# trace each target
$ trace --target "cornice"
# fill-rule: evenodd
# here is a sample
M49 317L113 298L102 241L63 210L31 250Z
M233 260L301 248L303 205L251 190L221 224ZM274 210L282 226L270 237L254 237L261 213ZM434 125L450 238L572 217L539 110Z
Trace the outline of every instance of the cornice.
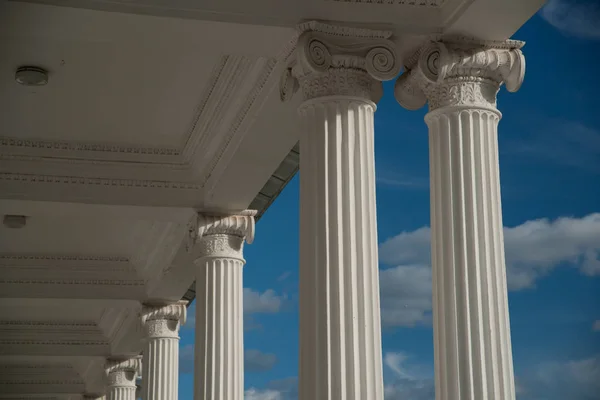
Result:
M32 329L41 327L44 328L71 329L97 329L96 323L92 321L87 321L83 322L79 321L64 321L54 320L56 321L48 320L43 321L29 320L0 320L0 330L4 327L16 327L27 328Z
M0 147L10 147L45 150L60 151L90 152L109 153L117 153L139 155L168 156L178 156L181 152L177 148L159 147L149 147L125 146L117 144L85 142L37 139L23 139L11 137L0 137Z
M135 273L135 269L128 257L116 256L105 256L83 255L61 254L13 253L0 253L0 266L4 267L0 273L0 277L5 272L12 270L43 271L58 273L73 272L79 274L83 272L85 273L96 272L104 274L107 272L116 273L114 272Z
M96 286L100 285L105 286L122 286L141 287L145 286L145 281L140 279L136 280L127 280L105 279L54 279L50 278L42 279L36 279L32 278L24 279L12 279L0 278L0 284L41 284L46 285L50 284L55 285L92 285Z
M4 172L0 174L0 181L8 181L26 183L38 183L72 185L78 185L108 187L131 188L158 189L189 190L197 190L201 189L200 185L186 182L159 181L149 180L111 178L95 178L72 176L63 176L51 175L31 174L9 173Z
M331 0L337 2L350 3L365 4L382 5L399 6L403 6L419 8L439 8L443 7L447 0Z

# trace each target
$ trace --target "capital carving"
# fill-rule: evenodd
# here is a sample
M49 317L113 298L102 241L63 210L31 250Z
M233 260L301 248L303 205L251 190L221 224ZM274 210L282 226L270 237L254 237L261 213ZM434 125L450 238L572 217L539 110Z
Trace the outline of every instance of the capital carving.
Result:
M381 82L395 78L400 71L402 64L397 55L394 43L390 39L392 32L336 26L314 21L302 24L298 27L300 34L298 38L295 54L282 76L280 84L280 95L282 102L290 99L300 87L304 100L328 96L346 96L363 98L377 102L382 94Z
M146 338L178 338L178 332L181 325L185 323L187 315L187 301L181 301L173 304L159 306L151 305L145 305L142 310L140 319L142 325L145 329Z
M437 41L429 43L420 49L408 60L405 73L398 78L395 87L395 96L400 105L409 110L419 109L429 102L430 111L440 108L458 106L469 106L496 109L496 94L503 83L509 92L516 92L523 82L525 70L525 59L520 49L525 43L511 40L503 42L483 42L463 39L456 41Z
M136 378L141 374L142 363L141 365L141 357L134 357L126 360L108 360L105 366L105 370L108 380L108 386L118 386L135 387Z
M235 258L243 260L242 254L244 240L250 244L253 242L255 230L255 222L254 217L256 214L256 210L248 210L236 215L222 216L200 214L198 218L198 236L196 244L196 249L201 258L210 257L214 257Z

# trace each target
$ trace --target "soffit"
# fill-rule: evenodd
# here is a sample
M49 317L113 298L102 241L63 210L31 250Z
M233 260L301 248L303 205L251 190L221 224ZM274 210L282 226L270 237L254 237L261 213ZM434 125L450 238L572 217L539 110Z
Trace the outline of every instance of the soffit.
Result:
M141 14L193 19L233 22L254 25L293 27L300 21L314 19L342 22L348 24L385 27L393 30L399 34L436 34L450 31L475 36L481 39L499 40L508 38L532 15L544 4L545 0L284 0L205 0L201 1L179 0L25 0L41 3Z

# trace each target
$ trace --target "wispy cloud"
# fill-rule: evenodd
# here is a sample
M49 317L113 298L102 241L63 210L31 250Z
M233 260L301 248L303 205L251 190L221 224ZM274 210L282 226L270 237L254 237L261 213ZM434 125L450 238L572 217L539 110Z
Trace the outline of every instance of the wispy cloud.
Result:
M434 380L430 373L425 373L425 368L417 365L411 365L409 361L410 357L406 352L386 352L384 356L384 364L391 374L386 374L384 391L386 400L402 400L406 399L417 400L434 400Z
M543 362L529 369L528 373L520 377L526 388L524 399L546 399L550 400L567 399L590 400L598 399L598 393L600 393L600 354L582 358L574 359L563 361L553 361Z
M262 292L249 288L243 288L244 330L255 330L261 327L253 318L253 314L272 314L277 313L281 310L287 299L286 295L279 295L274 289L268 289ZM187 320L183 328L186 329L195 329L196 301L188 308Z
M279 312L285 300L283 296L278 295L273 289L268 289L262 293L249 288L244 288L243 294L244 304L244 313L248 314L265 313L270 314Z
M275 354L269 353L264 353L259 350L253 349L249 349L244 352L244 362L245 370L251 372L262 372L267 371L272 369L277 362L277 358Z
M268 353L264 353L259 350L253 349L249 349L244 352L244 367L247 372L262 372L271 370L278 361L275 354ZM179 369L182 374L186 374L193 373L194 369L194 355L195 349L193 343L180 347L179 362Z
M600 132L577 121L570 121L549 119L540 122L532 132L508 143L505 151L513 155L521 155L546 161L561 166L572 167L591 172L600 174Z
M600 4L595 0L549 0L546 4L540 11L540 15L551 25L565 34L571 36L596 40L600 40L600 24L597 22L600 21Z
M510 290L519 290L533 287L538 279L550 273L554 268L565 264L574 266L583 274L589 276L600 276L600 212L580 218L563 217L552 221L547 219L531 220L514 227L504 227L504 234L508 284ZM411 232L404 232L383 242L380 246L380 259L382 263L396 266L382 270L380 275L382 323L386 326L412 326L430 322L431 300L430 227L423 227Z
M291 276L291 271L287 271L281 274L281 275L277 277L277 281L280 282L284 281Z
M287 378L270 381L265 388L259 388L253 387L246 390L244 396L245 400L298 400L298 380L296 376Z

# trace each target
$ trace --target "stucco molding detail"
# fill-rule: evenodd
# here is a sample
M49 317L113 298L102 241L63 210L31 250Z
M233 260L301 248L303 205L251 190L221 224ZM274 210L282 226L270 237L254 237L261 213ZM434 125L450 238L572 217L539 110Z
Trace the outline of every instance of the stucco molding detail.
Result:
M525 70L525 59L521 50L524 43L512 40L503 42L486 42L455 38L429 42L407 60L406 67L407 71L398 78L395 88L395 98L405 109L414 110L421 108L428 102L431 111L442 108L460 106L496 109L496 95L503 83L509 92L516 92L523 82Z
M254 217L256 214L256 210L247 210L236 215L220 216L222 215L199 214L198 219L198 233L194 240L195 244L195 250L198 255L198 259L213 258L231 258L243 260L243 246L244 240L250 244L254 241L255 223Z
M280 97L283 102L290 99L301 88L304 100L330 96L344 96L364 98L377 102L382 94L381 82L395 78L400 71L402 64L397 54L394 42L390 39L393 32L332 25L316 21L309 21L298 26L299 34L295 54L282 75L280 83Z
M173 337L177 339L180 326L185 323L187 316L187 301L181 301L176 303L165 305L144 305L140 316L142 327L145 328L145 334L147 338Z

